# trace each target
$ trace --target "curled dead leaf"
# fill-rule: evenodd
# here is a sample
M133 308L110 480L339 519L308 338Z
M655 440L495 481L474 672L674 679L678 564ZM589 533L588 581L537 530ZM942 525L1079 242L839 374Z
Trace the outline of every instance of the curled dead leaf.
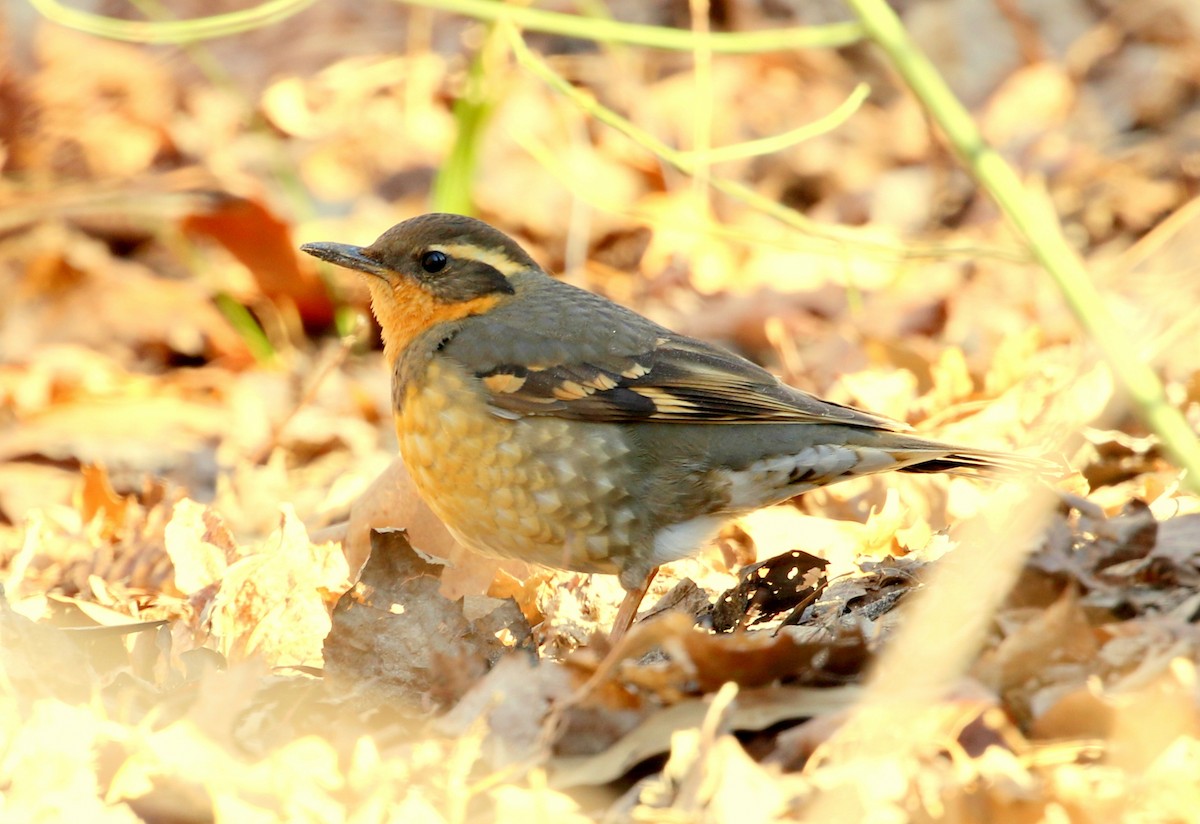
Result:
M514 602L507 600L483 615L471 619L465 614L463 601L450 601L439 593L442 566L415 551L402 530L372 531L372 550L357 583L339 599L324 647L326 677L335 690L390 698L412 707L452 704L500 659L528 641L531 630Z

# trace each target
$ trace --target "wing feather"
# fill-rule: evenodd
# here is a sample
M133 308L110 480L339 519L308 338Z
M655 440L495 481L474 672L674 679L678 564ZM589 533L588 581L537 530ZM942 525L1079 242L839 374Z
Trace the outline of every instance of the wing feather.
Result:
M784 384L769 373L737 355L691 338L671 334L658 337L647 351L618 357L608 354L603 367L589 362L539 363L536 368L502 363L478 374L494 411L500 416L551 416L594 422L620 422L651 421L685 423L838 423L886 431L906 431L904 424L824 400Z

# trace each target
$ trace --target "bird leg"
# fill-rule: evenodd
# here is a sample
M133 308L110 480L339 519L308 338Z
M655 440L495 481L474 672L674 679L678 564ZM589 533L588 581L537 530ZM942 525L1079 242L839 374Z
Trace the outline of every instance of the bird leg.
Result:
M658 571L658 567L652 567L639 585L627 591L620 605L609 636L611 644L616 645L631 627L636 617L638 609Z

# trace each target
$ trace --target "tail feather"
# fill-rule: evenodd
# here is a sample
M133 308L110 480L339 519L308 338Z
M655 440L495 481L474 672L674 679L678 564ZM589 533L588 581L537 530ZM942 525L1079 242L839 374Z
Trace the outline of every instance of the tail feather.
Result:
M1062 476L1061 466L1055 462L1040 458L982 450L948 447L950 451L902 467L899 471L915 473L942 473L966 477L1000 480L1010 480L1023 476L1035 479L1050 479Z

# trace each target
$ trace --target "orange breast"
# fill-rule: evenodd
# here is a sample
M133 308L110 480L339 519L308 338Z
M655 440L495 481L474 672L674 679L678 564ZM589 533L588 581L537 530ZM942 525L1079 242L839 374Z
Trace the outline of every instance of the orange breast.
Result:
M636 505L629 489L626 461L628 447L619 426L545 417L511 420L491 414L476 379L451 360L435 359L422 379L406 388L403 408L395 418L402 456L424 500L464 545L485 554L585 572L618 572L637 538Z

